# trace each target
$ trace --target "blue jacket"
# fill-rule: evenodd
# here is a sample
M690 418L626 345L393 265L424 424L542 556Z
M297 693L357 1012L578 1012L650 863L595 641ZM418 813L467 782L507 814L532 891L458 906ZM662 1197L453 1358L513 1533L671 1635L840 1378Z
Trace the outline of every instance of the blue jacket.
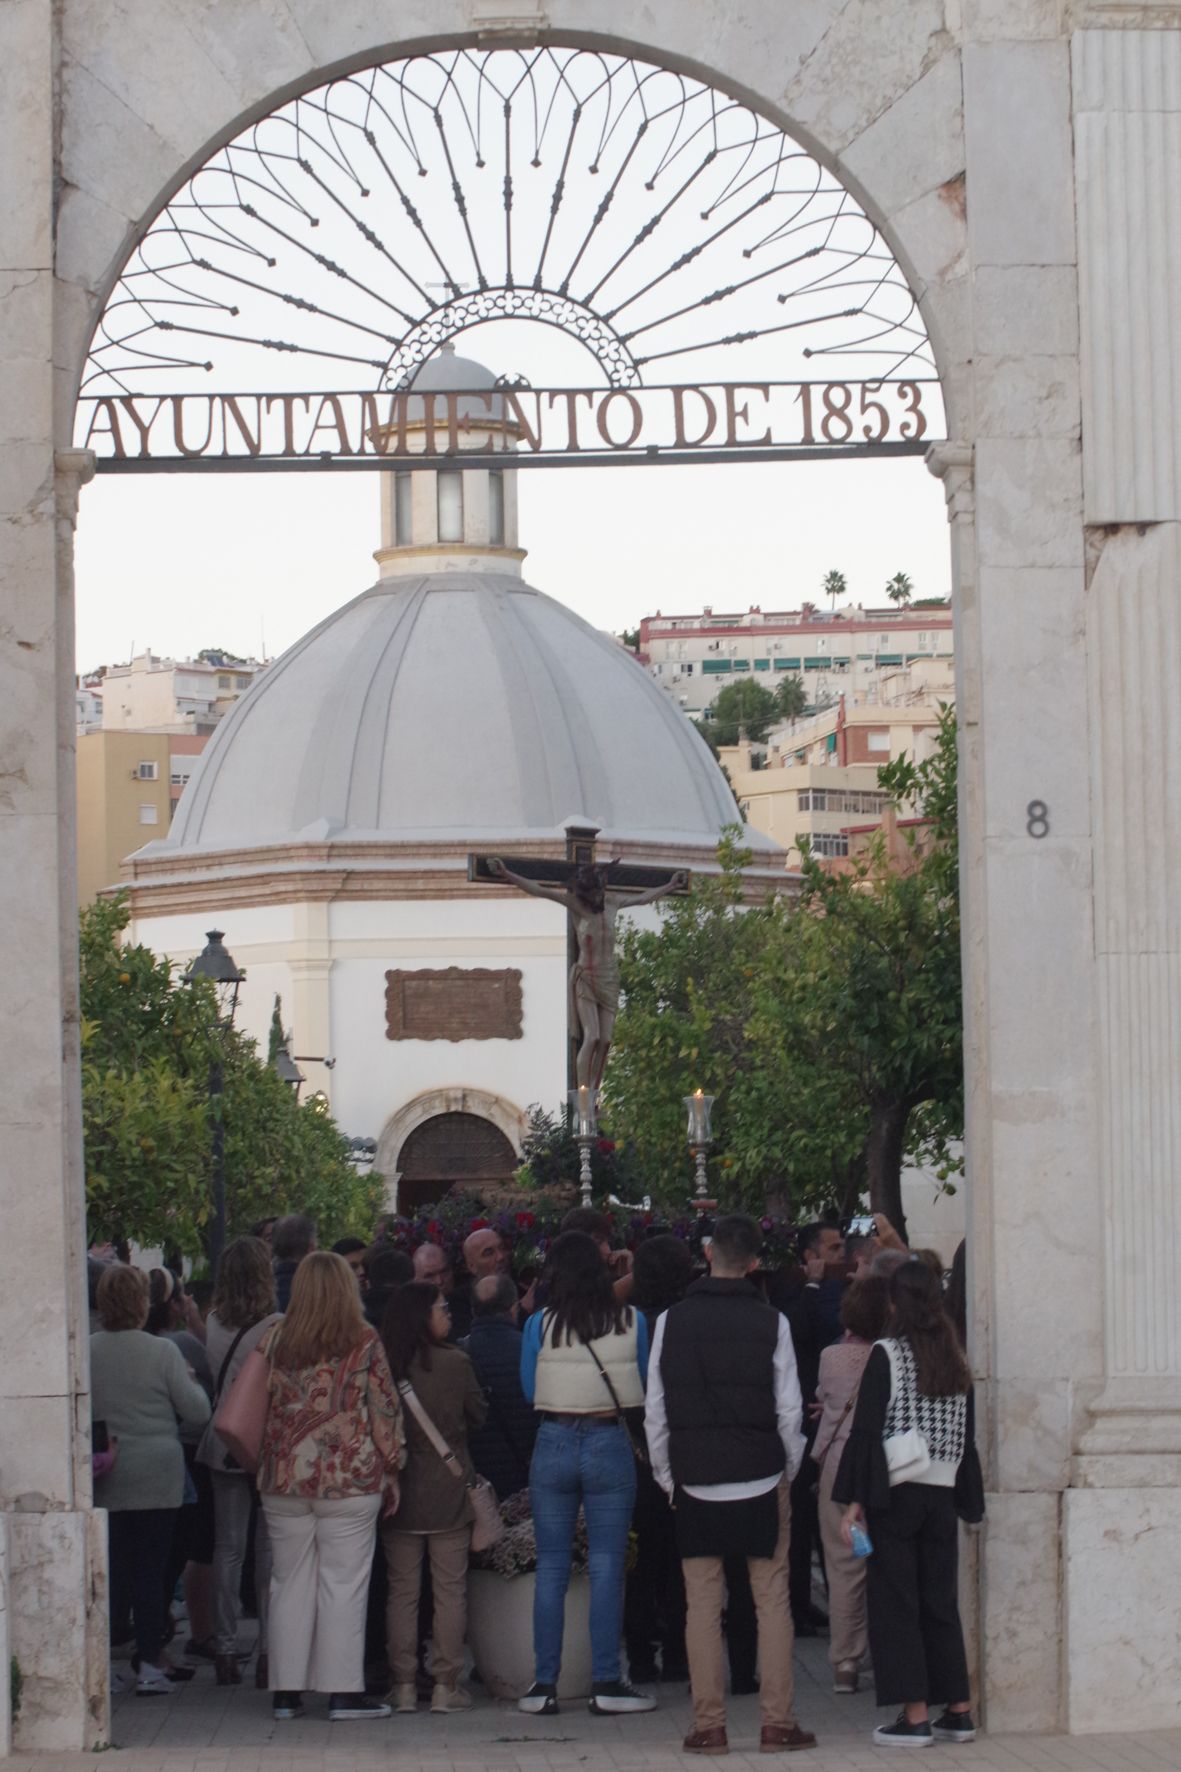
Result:
M475 1318L464 1346L490 1406L483 1426L469 1435L469 1448L476 1471L489 1480L501 1500L527 1486L538 1420L523 1393L520 1377L522 1333L506 1318Z

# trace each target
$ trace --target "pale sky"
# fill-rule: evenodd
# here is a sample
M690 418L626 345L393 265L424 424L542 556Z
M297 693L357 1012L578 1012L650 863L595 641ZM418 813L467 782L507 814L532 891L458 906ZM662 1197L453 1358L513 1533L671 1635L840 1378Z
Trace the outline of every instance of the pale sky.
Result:
M912 577L916 596L947 595L950 584L950 553L942 489L919 458L720 466L530 469L521 473L521 531L527 580L601 628L618 632L657 610L796 608L804 597L819 602L823 574L835 567L847 576L851 601L880 603L885 583L900 569ZM77 655L79 670L128 659L133 648L181 658L210 645L275 657L317 622L367 588L377 576L371 553L379 544L378 473L326 471L321 473L101 475L83 490L77 532Z
M568 259L579 299L626 316L627 336L655 352L644 383L928 376L910 294L870 225L833 180L768 123L674 74L644 75L647 115L661 118L637 149L637 71L624 68L606 83L601 57L538 58L526 84L519 56L488 57L489 79L518 94L522 120L508 152L500 112L472 71L444 85L452 147L472 201L460 229L429 101L415 151L415 200L429 223L431 247L464 266L466 230L474 229L494 286L503 279L505 212L499 194L506 164L513 170L513 248L517 278ZM876 604L894 573L909 573L918 596L947 594L951 569L942 489L917 457L867 461L522 470L521 529L527 579L601 628L616 632L654 611L799 607L834 567L846 575L852 600ZM77 535L78 666L126 660L134 649L181 657L211 645L274 656L373 582L379 534L377 473L102 475L83 491ZM371 318L371 251L356 223L367 218L389 234L399 265L426 251L350 120L361 90L348 81L330 90L343 121L322 152L314 121L300 151L315 155L320 183L301 185L288 158L273 177L258 158L254 131L241 138L256 204L278 206L279 232L245 216L218 170L197 175L210 215L234 214L228 239L254 241L252 282L236 282L241 255L210 247L212 223L183 193L177 227L201 224L196 238L221 269L184 272L179 310L172 223L132 266L134 288L112 303L113 328L140 346L144 313L193 315L211 335L147 337L148 366L110 384L160 393L152 351L193 362L168 374L168 388L371 387L375 375L344 359L265 355L226 334L298 336L315 349L349 350L328 316L343 305L353 319ZM521 318L470 321L455 347L499 374L524 375L534 388L603 386L604 370L570 329ZM300 243L307 222L319 253L357 273L346 294ZM268 279L320 304L302 317L260 292ZM387 255L376 291L408 299ZM579 81L597 94L576 130L571 108ZM533 152L535 82L541 81L546 131ZM344 139L366 178L346 179L338 161ZM440 72L416 61L412 82L433 93ZM285 149L286 112L267 126L275 153ZM442 286L425 258L415 274L433 297ZM606 186L614 193L607 223L589 222ZM142 266L162 258L170 273L159 288ZM385 150L397 160L407 141L391 127ZM552 202L559 170L567 187L559 208ZM484 118L477 156L471 118ZM930 437L942 431L930 396ZM217 357L212 383L200 360Z

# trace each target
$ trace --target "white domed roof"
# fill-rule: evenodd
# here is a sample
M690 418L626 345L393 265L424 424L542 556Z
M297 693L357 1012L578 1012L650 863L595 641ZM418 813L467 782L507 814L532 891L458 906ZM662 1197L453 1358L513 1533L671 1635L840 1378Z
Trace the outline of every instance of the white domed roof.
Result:
M458 391L469 393L497 388L497 378L489 368L475 360L456 354L453 344L446 342L437 353L422 363L407 385L415 393L446 393ZM503 417L504 401L497 395L490 401L462 401L457 408L458 417L470 416L474 418ZM415 408L412 402L409 417L415 417Z
M610 836L700 847L740 816L723 774L689 721L624 650L558 603L507 573L454 571L382 581L314 629L257 679L216 731L181 801L167 840L149 846L148 854L252 848L295 840L465 840L557 833L570 816L590 820ZM771 841L750 830L745 839L758 850L780 852Z

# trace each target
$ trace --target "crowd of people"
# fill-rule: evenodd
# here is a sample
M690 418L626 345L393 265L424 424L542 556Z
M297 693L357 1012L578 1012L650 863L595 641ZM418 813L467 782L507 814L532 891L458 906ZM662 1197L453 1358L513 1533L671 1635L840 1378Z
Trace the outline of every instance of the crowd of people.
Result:
M593 1714L652 1711L658 1684L689 1685L693 1713L685 1753L727 1754L726 1694L759 1693L762 1752L801 1751L816 1744L794 1711L793 1639L827 1631L834 1693L854 1694L871 1666L878 1702L898 1715L873 1731L877 1745L908 1748L975 1738L956 1584L958 1525L984 1513L965 1340L963 1246L946 1280L937 1256L906 1249L883 1218L846 1237L835 1223L804 1228L796 1266L764 1270L760 1226L742 1213L720 1217L703 1243L703 1266L679 1237L654 1233L631 1252L612 1249L610 1219L582 1207L568 1213L539 1273L514 1276L509 1243L488 1226L467 1237L459 1264L430 1240L412 1252L349 1237L321 1252L310 1217L270 1220L225 1248L206 1311L170 1268L143 1269L100 1256L91 1261L95 1502L109 1513L112 1642L128 1644L135 1693L165 1696L209 1661L218 1685L240 1684L248 1660L279 1721L301 1716L306 1694L325 1694L334 1721L467 1710L474 1700L464 1681L470 1555L496 1541L499 1505L528 1494L536 1545L533 1681L518 1708L543 1717L559 1713L567 1594L580 1530L587 1545ZM259 1621L252 1652L239 1649L242 1611ZM172 1604L183 1590L189 1637L178 1644Z

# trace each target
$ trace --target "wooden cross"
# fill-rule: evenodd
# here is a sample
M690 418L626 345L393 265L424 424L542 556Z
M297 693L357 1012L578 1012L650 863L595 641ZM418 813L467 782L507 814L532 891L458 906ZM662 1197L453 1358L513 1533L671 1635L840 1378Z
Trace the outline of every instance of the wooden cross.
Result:
M509 883L533 894L564 904L567 912L568 1008L567 1088L572 1091L584 1082L597 1089L605 1066L618 1000L618 983L614 952L612 899L637 905L690 890L688 871L641 864L626 864L616 860L601 865L596 858L597 827L571 822L566 825L566 857L562 858L513 855L508 863ZM609 900L597 917L575 900L575 890L586 868L596 868ZM468 858L468 879L474 882L498 885L506 884L500 856L471 854Z

